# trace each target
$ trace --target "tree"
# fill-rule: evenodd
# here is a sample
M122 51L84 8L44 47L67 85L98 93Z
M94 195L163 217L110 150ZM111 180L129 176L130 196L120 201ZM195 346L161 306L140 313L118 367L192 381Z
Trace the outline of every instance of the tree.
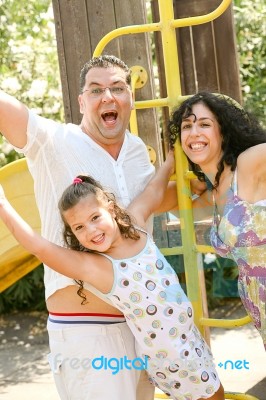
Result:
M28 0L0 0L0 45L1 51L0 78L0 88L15 96L28 106L44 116L63 121L63 109L57 53L56 41L55 37L52 6L50 0L40 0L36 1ZM11 161L19 158L18 154L0 137L0 167Z
M245 108L255 114L262 123L266 126L266 23L266 4L264 0L234 0L234 9L235 25L239 58L239 65L244 104Z

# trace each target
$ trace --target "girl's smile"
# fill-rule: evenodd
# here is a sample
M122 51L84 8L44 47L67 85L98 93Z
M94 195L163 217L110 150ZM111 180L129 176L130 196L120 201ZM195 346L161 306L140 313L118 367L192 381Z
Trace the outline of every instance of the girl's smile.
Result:
M98 235L96 238L95 238L91 240L94 244L98 245L103 243L105 235L103 234Z

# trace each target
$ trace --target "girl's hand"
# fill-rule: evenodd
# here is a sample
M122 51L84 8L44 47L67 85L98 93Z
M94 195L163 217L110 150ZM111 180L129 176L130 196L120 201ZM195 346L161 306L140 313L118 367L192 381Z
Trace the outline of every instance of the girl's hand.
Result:
M168 167L171 175L173 175L175 172L175 164L174 149L170 149L166 157L165 162L165 163Z

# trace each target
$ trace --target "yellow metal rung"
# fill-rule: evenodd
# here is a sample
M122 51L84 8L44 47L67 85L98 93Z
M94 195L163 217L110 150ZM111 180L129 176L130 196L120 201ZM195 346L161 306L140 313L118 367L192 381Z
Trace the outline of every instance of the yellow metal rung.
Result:
M245 400L259 400L258 398L251 395L239 393L231 392L225 392L225 399Z
M259 400L259 399L253 396L247 394L231 392L225 392L225 399L227 400L231 399L240 400ZM173 398L163 394L158 394L160 393L156 394L155 395L154 399L166 399L170 400Z

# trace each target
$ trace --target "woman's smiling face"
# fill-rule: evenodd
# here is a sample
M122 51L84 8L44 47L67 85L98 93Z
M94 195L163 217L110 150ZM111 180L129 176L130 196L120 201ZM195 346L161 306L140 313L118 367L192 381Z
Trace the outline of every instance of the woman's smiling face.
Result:
M183 150L189 159L194 163L200 166L203 172L211 172L217 169L217 165L221 158L222 152L221 146L222 144L222 138L219 125L215 116L203 103L198 103L192 106L192 113L182 120L181 129L181 143Z

